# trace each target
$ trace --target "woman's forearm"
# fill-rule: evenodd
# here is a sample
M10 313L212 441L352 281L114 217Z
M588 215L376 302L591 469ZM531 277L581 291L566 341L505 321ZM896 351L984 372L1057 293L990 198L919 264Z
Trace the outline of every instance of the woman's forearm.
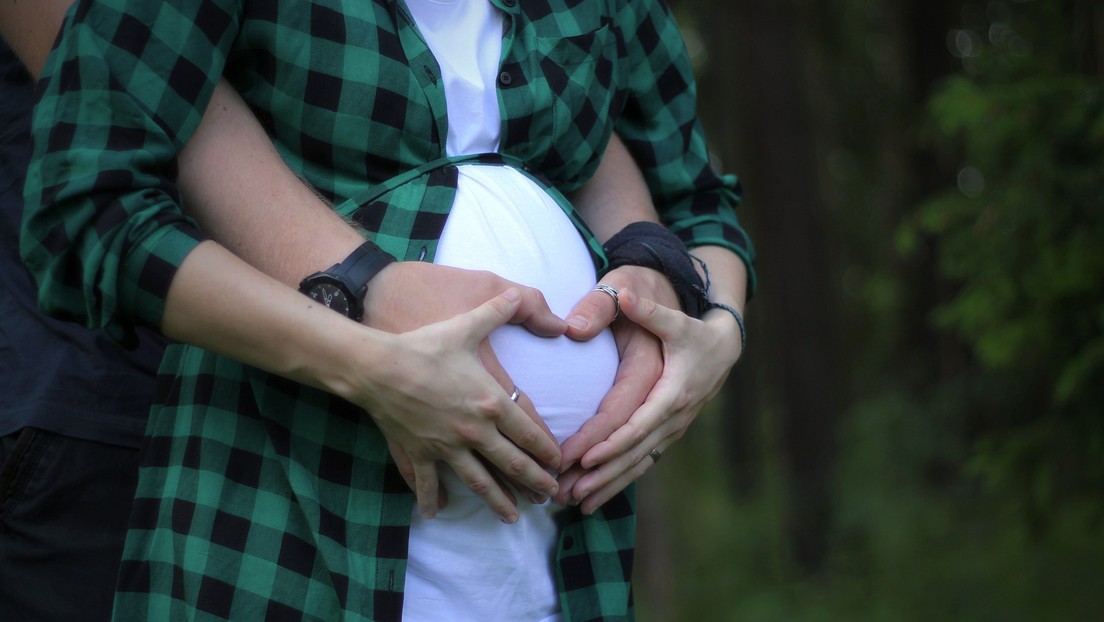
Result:
M255 269L215 242L208 241L200 244L186 257L176 272L165 301L162 329L167 336L352 400L348 379L340 375L343 370L359 361L378 360L378 355L387 351L392 337L352 322ZM357 348L348 347L354 341L359 343Z

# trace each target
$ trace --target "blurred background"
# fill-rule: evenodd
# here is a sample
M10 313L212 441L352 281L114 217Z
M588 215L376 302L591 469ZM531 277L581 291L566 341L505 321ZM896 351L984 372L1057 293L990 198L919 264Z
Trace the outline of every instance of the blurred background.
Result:
M749 349L718 398L642 483L636 596L641 622L733 620L964 620L969 621L1104 620L1104 3L1097 0L834 0L670 0L695 61L704 123L720 167L741 177L746 195L740 214L759 250L760 288L748 311Z

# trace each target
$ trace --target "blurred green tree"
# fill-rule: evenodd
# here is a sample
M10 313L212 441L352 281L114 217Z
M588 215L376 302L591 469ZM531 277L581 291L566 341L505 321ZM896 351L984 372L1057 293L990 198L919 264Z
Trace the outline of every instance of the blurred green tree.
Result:
M1049 511L1057 504L1076 499L1092 501L1104 519L1104 135L1104 84L1100 63L1101 7L1087 2L992 2L963 12L963 23L947 35L948 46L964 66L930 98L925 140L947 160L960 162L956 177L915 212L898 232L897 247L905 256L915 251L922 235L935 238L938 275L957 290L930 315L935 326L959 339L971 352L977 391L961 394L960 409L974 421L974 451L969 468L995 490L1014 497L1035 528L1044 528Z

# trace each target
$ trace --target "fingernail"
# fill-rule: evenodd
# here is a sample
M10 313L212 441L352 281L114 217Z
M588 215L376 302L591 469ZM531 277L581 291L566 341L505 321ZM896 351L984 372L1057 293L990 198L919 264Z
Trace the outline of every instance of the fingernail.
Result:
M623 297L631 304L637 302L637 297L633 291L629 290L622 290L621 295Z
M517 522L518 518L518 514L513 514L504 517L500 517L500 519L504 524L511 525Z
M507 290L503 294L509 301L516 301L520 299L520 292L515 288L511 288Z
M421 514L424 519L429 520L434 518L435 516L435 512L431 511L422 511Z
M567 319L567 323L572 327L579 330L585 330L589 326L589 322L584 316L578 315L573 315Z
M529 493L527 496L532 504L537 505L542 505L547 501L549 497L541 494L535 493Z

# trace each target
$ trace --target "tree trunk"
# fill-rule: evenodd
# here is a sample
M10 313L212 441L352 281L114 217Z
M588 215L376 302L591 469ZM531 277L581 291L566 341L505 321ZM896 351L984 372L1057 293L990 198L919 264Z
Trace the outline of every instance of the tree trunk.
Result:
M762 286L749 314L755 319L748 364L762 368L777 393L770 397L779 415L789 493L787 525L793 558L801 569L812 574L822 570L828 553L835 426L838 415L839 367L833 342L834 281L828 255L824 212L813 158L814 148L798 49L798 29L790 0L746 0L711 3L702 20L710 64L702 84L710 99L705 108L711 140L732 150L723 154L726 164L740 174L747 190L740 218L751 224L758 251Z

